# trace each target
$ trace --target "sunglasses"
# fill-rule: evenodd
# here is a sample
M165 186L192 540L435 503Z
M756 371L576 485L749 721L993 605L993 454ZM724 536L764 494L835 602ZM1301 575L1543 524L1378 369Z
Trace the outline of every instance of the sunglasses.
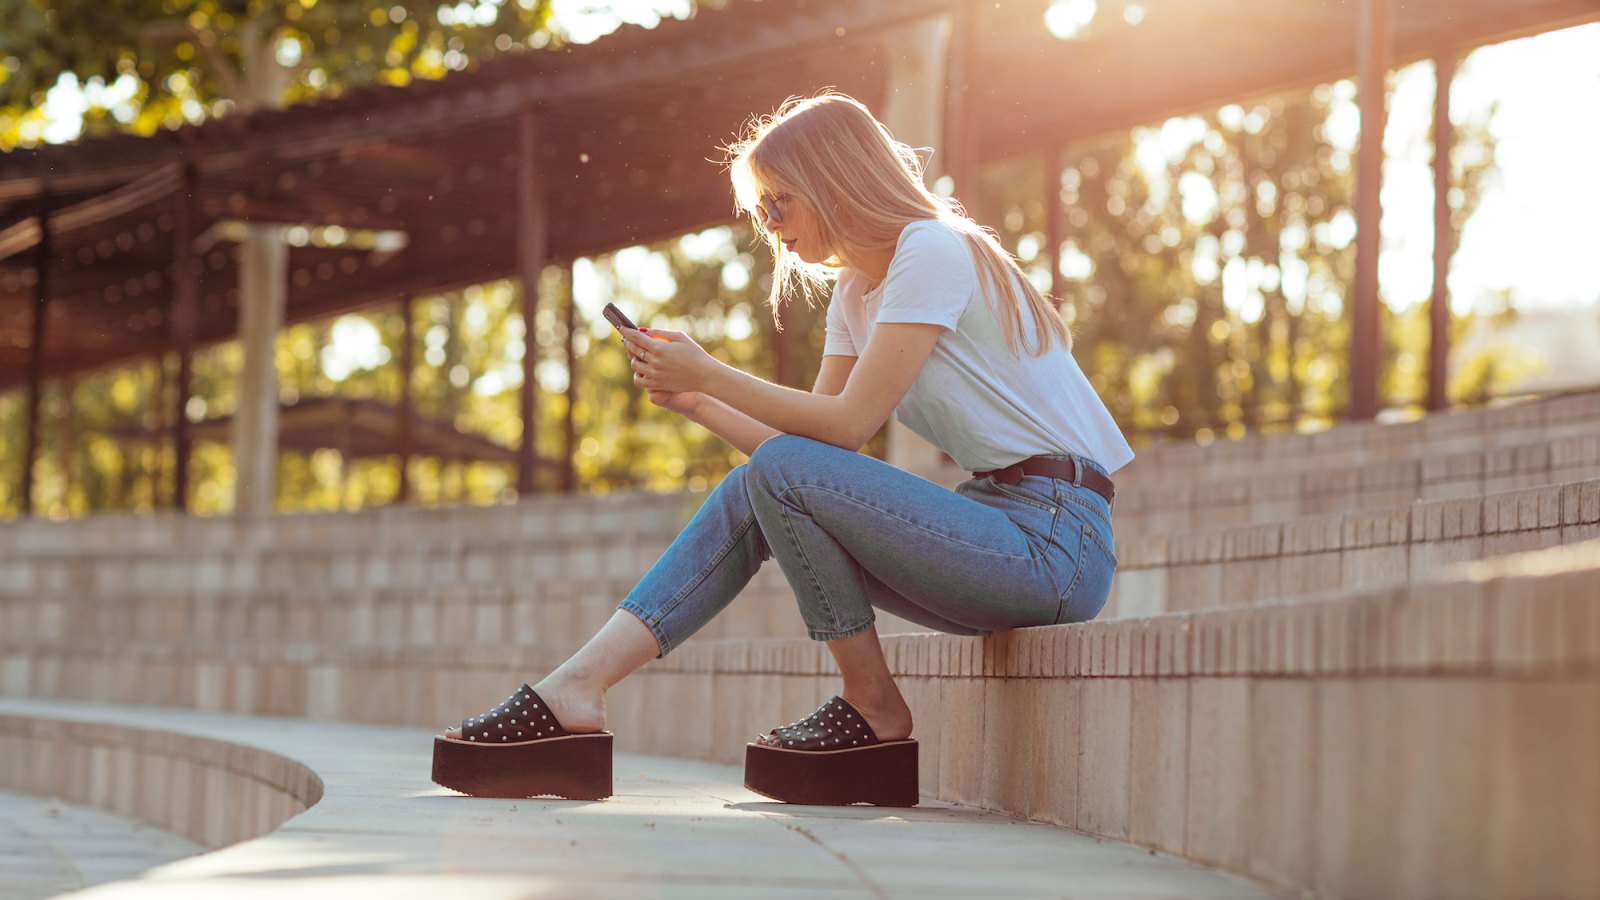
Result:
M788 194L776 194L764 193L759 196L755 210L760 222L766 230L770 231L774 228L782 225L782 218L780 210L780 204L786 204L789 199Z

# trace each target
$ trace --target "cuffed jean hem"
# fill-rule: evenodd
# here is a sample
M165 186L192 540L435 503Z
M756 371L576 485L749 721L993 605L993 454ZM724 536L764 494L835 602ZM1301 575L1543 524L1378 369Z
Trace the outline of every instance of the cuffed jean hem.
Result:
M638 618L653 634L658 644L658 659L663 658L673 649L671 642L665 631L660 628L658 622L639 606L628 600L624 600L620 603L618 608L626 611Z
M875 615L858 626L851 626L841 630L831 631L820 631L808 629L808 636L814 641L830 641L848 638L864 632L871 628L875 623Z

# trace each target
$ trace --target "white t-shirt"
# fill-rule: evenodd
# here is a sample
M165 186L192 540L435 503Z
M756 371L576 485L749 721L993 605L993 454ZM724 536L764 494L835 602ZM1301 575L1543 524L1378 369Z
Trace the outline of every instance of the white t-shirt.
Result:
M860 356L876 323L932 323L944 328L928 360L894 412L897 419L971 472L1002 468L1034 455L1069 452L1080 454L1113 473L1133 459L1133 451L1070 353L1057 343L1041 357L1029 354L1036 330L1028 310L1020 310L1026 338L1013 356L989 301L981 292L977 266L961 233L945 223L927 219L904 227L885 280L871 292L865 289L866 278L851 270L842 270L829 303L824 355Z

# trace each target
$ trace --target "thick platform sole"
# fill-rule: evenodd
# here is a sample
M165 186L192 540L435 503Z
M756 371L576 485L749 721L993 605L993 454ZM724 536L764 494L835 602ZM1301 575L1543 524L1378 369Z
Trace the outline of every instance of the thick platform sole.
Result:
M908 807L918 804L918 744L913 738L845 750L821 751L797 751L751 743L746 746L745 788L781 802L812 805L843 805L865 803L883 806Z
M613 794L613 735L607 731L593 734L572 735L517 744L481 744L435 737L431 779L438 785L469 795L483 797L522 798L549 795L570 799L603 799Z

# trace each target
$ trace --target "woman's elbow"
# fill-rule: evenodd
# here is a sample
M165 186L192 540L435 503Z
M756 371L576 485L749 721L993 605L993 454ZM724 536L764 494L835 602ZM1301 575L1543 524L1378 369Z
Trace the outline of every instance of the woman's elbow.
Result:
M820 442L853 452L859 452L875 432L862 434L859 429L853 428L846 423L837 423L834 427L823 429L811 437Z
M853 452L858 452L879 430L887 419L887 415L878 415L874 412L864 412L841 397L836 409L824 426L827 434L823 441Z
M845 433L841 436L841 440L835 441L836 445L853 452L858 452L876 435L883 425L881 421L874 424L860 423L850 423L843 429Z

